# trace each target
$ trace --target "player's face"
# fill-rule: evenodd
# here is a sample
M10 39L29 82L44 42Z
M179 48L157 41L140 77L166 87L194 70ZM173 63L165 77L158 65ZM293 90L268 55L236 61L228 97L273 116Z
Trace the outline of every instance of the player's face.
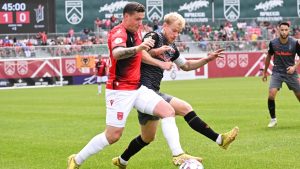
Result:
M181 27L180 26L177 22L173 22L172 24L168 24L164 23L164 35L168 41L169 43L173 43L177 38L179 35L181 31Z
M289 27L286 25L281 25L279 28L280 38L285 39L288 37L289 33Z
M135 12L132 14L128 14L126 13L124 17L124 20L125 24L127 27L126 29L131 32L136 32L142 24L142 21L145 15L145 13L143 12Z

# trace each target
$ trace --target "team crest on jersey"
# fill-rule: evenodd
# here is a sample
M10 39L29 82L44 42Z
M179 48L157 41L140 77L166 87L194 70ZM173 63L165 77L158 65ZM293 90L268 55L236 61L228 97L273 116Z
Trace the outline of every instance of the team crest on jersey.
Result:
M148 0L146 1L147 9L147 17L149 21L153 21L154 19L158 19L156 20L161 21L163 18L163 0Z
M17 64L17 71L20 75L24 75L28 73L28 65L27 61L18 61Z
M77 24L81 22L83 18L83 1L79 0L77 0L72 1L65 1L65 16L67 20L70 24Z
M66 72L70 73L71 74L75 72L76 70L76 60L66 60L65 63L65 68Z
M122 112L117 112L117 118L118 120L122 120L124 115L124 113Z
M8 62L4 62L4 71L6 75L13 75L15 72L15 63L12 61L6 61Z
M248 65L248 54L240 54L239 57L239 66L244 68L245 67L249 66Z
M226 60L225 56L221 58L217 58L216 61L216 66L219 68L224 68L226 64Z
M236 67L237 65L237 55L235 54L230 54L232 55L227 55L227 62L229 67L232 68Z
M238 18L239 20L240 12L240 0L224 0L224 15L227 20L231 22L233 22L237 20Z

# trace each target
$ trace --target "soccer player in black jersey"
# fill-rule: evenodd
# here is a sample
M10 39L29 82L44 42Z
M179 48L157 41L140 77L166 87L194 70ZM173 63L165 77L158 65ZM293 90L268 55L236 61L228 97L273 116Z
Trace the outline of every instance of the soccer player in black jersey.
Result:
M285 82L290 90L292 90L300 103L300 85L298 79L298 74L296 70L300 63L300 61L296 62L295 59L296 52L300 57L300 47L299 42L295 39L289 36L289 29L290 25L286 22L281 22L279 25L279 37L274 39L270 41L268 53L265 62L265 66L262 79L263 81L267 81L267 72L270 62L272 56L274 56L274 64L273 68L269 87L268 106L269 111L271 119L268 125L271 128L277 126L277 121L275 111L275 98L277 93L282 86L282 83Z
M155 46L148 52L154 57L164 62L172 61L179 67L185 71L194 70L221 56L223 49L217 50L211 53L205 58L194 60L187 60L181 56L174 42L185 25L185 21L183 17L176 12L167 14L164 18L164 22L162 30L158 30L154 32L150 32L143 38L151 38L155 40ZM158 67L143 63L142 62L141 71L141 83L156 92L166 100L174 108L177 115L183 116L185 120L191 128L207 137L218 144L221 148L227 149L229 145L236 137L238 133L238 127L234 127L231 131L223 134L219 134L212 130L195 112L190 104L185 101L170 95L160 92L160 84L163 77L163 70ZM121 168L125 168L130 158L144 147L154 140L159 118L149 115L144 116L143 114L139 112L139 121L141 125L141 135L140 135L131 141L128 147L120 157L113 158L113 164ZM191 158L182 151L179 139L170 138L162 125L163 133L173 154L173 161L174 165L181 165L186 159ZM173 151L179 148L180 152Z

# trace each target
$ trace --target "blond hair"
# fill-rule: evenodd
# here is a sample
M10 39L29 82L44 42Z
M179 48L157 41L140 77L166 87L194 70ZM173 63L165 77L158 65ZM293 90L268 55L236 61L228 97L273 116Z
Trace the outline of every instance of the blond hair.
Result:
M168 24L169 25L175 22L177 22L181 29L183 29L185 26L185 20L181 15L176 12L171 12L164 16L164 22Z

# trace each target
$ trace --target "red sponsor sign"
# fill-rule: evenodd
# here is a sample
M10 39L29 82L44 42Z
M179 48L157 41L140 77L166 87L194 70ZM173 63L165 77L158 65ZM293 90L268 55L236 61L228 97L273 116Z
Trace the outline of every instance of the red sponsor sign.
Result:
M264 63L265 55L265 54L261 52L251 52L241 53L243 52L238 53L234 52L236 53L225 53L223 58L218 58L215 60L211 62L209 62L208 69L208 76L209 78L222 77L241 77L254 76L258 75L259 71L260 63L262 60ZM271 63L269 68L270 69L271 67Z

